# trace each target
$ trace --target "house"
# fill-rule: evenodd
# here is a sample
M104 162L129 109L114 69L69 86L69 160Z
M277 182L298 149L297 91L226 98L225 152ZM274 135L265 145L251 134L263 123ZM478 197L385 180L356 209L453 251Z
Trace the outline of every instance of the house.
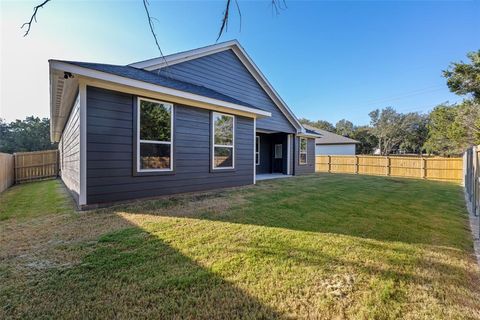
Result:
M307 130L320 135L320 137L316 138L315 141L316 146L315 149L315 155L356 155L356 145L360 143L359 141L352 139L320 129L307 125L303 125Z
M61 179L71 192L80 208L97 206L119 201L153 197L164 195L254 184L259 174L296 175L313 173L315 169L315 139L318 135L305 129L236 40L126 65L120 65L54 60L49 60L51 107L51 140L59 142Z

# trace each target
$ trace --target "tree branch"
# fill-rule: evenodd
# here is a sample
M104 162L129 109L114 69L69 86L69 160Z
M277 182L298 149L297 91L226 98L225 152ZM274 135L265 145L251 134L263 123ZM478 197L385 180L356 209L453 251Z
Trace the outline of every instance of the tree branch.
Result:
M216 40L218 42L223 33L227 31L228 27L229 16L230 10L231 0L226 0L226 5L225 10L223 14L221 26ZM234 0L239 16L240 20L240 29L241 31L242 20L242 16L238 0Z
M149 25L150 30L154 39L156 45L161 55L161 56L165 61L166 64L166 60L164 56L158 41L157 36L154 30L154 18L151 17L148 7L149 5L148 0L142 0Z
M28 35L30 31L33 21L37 22L36 16L37 16L38 9L43 8L44 5L51 1L52 0L45 0L42 3L34 7L34 11L29 21L22 24L21 29L23 29L26 25L27 27L27 29L24 35L24 37Z

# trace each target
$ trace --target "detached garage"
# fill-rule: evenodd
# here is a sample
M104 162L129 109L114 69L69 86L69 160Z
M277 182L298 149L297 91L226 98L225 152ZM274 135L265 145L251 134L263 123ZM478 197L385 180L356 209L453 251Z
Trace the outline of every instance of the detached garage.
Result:
M352 139L320 129L311 126L305 125L303 126L307 129L313 131L321 136L320 138L316 138L315 144L316 142L315 153L317 155L356 155L356 145L361 142L356 140Z

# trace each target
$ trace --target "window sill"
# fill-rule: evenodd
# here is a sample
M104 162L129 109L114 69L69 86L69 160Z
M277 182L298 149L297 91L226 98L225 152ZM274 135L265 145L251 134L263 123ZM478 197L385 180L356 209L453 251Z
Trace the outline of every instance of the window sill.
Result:
M211 168L210 171L210 173L215 173L230 172L234 172L237 170L234 168L223 169L219 169L217 168L218 169Z
M139 177L146 176L167 176L174 175L176 174L174 170L170 171L154 171L146 172L142 171L138 172L134 171L133 176Z

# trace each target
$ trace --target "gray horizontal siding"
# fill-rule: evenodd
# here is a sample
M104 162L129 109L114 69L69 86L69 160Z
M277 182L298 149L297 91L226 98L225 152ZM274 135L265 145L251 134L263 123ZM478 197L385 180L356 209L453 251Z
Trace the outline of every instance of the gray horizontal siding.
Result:
M61 136L58 147L59 151L60 167L60 171L62 180L73 196L76 202L78 203L80 188L80 125L79 108L80 104L79 97L77 96L66 124Z
M253 183L253 119L236 116L236 129L235 170L226 172L210 172L210 111L186 106L175 105L174 134L174 153L173 158L174 174L162 175L133 176L134 153L133 142L133 103L136 98L130 95L88 86L87 93L87 204L105 203L123 200L172 194L244 185Z
M295 175L309 174L315 172L315 139L308 139L307 146L307 164L303 165L299 165L299 137L295 136L294 143L294 150L295 154L294 161Z
M272 117L264 118L257 121L257 129L261 129L285 132L294 133L295 129L285 116L278 108L268 95L255 79L245 67L232 50L228 50L169 66L167 70L163 73L176 79L204 86L272 113Z

